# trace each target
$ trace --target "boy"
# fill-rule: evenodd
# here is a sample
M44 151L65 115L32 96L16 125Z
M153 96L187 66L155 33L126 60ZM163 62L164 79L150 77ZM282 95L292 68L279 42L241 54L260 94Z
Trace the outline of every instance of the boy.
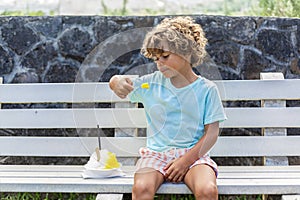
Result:
M190 189L197 199L218 199L218 192L216 183L217 171L217 165L207 154L216 141L219 133L219 122L226 119L218 91L214 83L202 77L195 74L192 68L202 63L206 53L205 48L207 41L200 25L195 23L190 17L177 17L172 19L166 18L156 27L146 35L141 51L145 57L153 59L157 65L158 71L133 80L119 76L113 76L110 81L110 88L121 98L129 97L131 101L143 103L147 120L147 146L140 149L141 157L137 164L137 170L134 177L134 184L132 192L132 199L153 199L156 192L162 183L166 181L177 183L183 181ZM148 83L150 88L144 89L140 86L144 83Z

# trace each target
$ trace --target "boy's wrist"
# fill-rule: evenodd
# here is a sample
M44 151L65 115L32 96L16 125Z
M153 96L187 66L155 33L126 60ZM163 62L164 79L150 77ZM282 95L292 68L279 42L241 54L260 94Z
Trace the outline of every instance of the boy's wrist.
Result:
M188 165L189 163L189 166L193 164L194 162L200 158L199 155L194 152L192 151L194 150L191 150L183 156L185 158L183 158Z

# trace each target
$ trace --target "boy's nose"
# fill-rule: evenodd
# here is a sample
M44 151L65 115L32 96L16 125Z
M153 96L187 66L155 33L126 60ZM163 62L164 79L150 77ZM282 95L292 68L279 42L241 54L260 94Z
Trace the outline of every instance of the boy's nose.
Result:
M164 57L162 56L161 55L158 59L159 62L163 62L164 61Z
M157 67L162 67L163 65L163 63L162 62L158 60L157 62L156 60L156 63Z
M156 60L157 64L158 64L162 65L164 62L162 58L162 57L163 56L159 57L157 61Z

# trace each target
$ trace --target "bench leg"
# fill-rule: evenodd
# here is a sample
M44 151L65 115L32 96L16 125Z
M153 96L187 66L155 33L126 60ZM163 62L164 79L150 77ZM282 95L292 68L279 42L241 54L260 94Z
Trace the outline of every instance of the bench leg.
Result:
M282 200L300 200L300 194L298 195L282 195Z
M122 200L123 198L123 194L98 194L96 198L96 200Z

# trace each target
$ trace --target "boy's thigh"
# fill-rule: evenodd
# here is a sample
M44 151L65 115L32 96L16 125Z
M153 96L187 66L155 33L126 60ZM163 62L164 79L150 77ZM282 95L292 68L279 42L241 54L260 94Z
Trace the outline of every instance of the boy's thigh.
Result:
M164 175L158 171L152 168L142 168L138 170L137 170L134 175L134 184L137 185L142 185L150 188L154 188L155 190L155 192L164 181Z
M206 186L210 184L216 185L216 174L214 170L211 166L205 164L201 164L195 166L190 169L189 170L185 176L184 181L187 186L193 191L198 187L202 187Z

